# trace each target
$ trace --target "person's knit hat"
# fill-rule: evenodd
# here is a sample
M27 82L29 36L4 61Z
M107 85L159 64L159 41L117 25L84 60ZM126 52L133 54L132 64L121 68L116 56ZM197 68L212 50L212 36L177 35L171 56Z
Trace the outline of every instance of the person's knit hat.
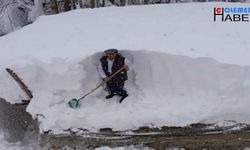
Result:
M108 49L103 52L107 54L108 53L118 53L118 50L114 48L110 48L112 49Z

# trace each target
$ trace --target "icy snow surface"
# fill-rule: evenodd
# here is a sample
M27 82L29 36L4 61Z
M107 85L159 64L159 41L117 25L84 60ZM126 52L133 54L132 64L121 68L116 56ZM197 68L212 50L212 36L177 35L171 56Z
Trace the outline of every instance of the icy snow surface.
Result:
M4 69L8 67L13 68L33 92L34 97L27 109L34 117L38 116L40 123L40 131L52 130L53 133L63 133L63 130L70 128L74 129L81 128L96 131L100 128L110 127L116 130L125 130L136 129L141 126L160 127L164 125L169 126L183 126L191 123L204 122L214 123L227 119L250 124L249 114L250 96L250 37L249 22L242 23L218 22L213 22L213 10L215 6L230 7L250 7L250 4L234 3L192 3L188 4L177 4L145 6L134 6L118 8L114 7L95 9L78 10L57 15L40 17L36 22L20 30L0 38L0 77L0 96L13 103L18 102L26 97L15 82L8 76ZM120 105L117 97L107 101L103 98L108 94L102 87L84 99L80 108L71 110L66 103L71 99L81 96L102 82L97 74L96 65L104 49L115 47L134 64L135 69L129 71L129 78L125 86L129 93L129 97Z

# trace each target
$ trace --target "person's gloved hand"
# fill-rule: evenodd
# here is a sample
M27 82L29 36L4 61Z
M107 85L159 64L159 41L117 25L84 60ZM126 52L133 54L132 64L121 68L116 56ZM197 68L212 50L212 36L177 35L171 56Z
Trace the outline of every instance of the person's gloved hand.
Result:
M124 69L129 70L129 69L128 65L124 65Z

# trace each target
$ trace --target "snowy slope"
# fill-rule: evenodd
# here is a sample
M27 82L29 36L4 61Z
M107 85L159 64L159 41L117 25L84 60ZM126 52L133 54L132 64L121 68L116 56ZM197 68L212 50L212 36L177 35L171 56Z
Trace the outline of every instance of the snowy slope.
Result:
M141 126L153 126L174 125L181 126L202 121L207 122L213 122L227 120L233 120L245 123L250 123L249 116L250 112L248 108L250 95L250 38L249 23L231 23L213 22L213 10L214 6L243 7L250 7L250 4L232 3L194 3L190 4L178 4L143 6L135 6L119 8L114 7L97 9L79 10L57 15L40 17L36 22L16 32L0 38L1 51L0 62L1 75L0 84L0 96L10 101L17 102L25 96L18 87L7 75L4 70L5 67L11 67L17 72L33 92L34 98L26 110L41 121L40 130L45 131L50 129L55 133L62 133L64 129L73 128L83 128L95 131L100 128L109 127L115 130L124 130L135 129ZM130 95L123 104L118 103L116 98L109 101L103 99L107 93L103 87L84 99L81 108L75 110L68 108L67 103L70 99L80 96L93 88L101 81L97 74L96 67L97 62L104 50L113 47L120 49L122 54L132 61L136 69L129 71L129 79L125 85ZM4 85L8 85L7 89Z

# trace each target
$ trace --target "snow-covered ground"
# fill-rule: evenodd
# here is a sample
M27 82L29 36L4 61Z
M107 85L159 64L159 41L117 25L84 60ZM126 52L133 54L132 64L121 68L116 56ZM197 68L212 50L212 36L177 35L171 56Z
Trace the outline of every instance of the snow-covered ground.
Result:
M243 123L250 123L250 111L249 107L250 89L250 37L249 22L213 22L213 10L215 6L228 7L250 7L250 4L236 3L189 3L185 4L177 4L142 6L133 6L118 8L114 7L95 9L78 10L57 15L40 17L36 22L17 31L0 38L1 51L0 60L0 96L13 103L18 102L26 96L4 70L7 67L13 68L33 92L34 97L26 110L41 121L40 131L52 130L53 133L63 133L64 129L72 128L73 129L82 128L96 131L100 128L110 127L116 130L127 130L136 129L141 126L160 127L164 125L169 126L184 126L188 124L200 122L213 123L228 120L232 120ZM121 104L115 98L108 100L103 99L107 93L102 87L86 98L79 109L70 109L67 104L70 99L81 96L98 85L101 81L97 74L96 65L103 51L109 48L118 48L123 55L130 59L136 69L129 71L129 78L125 86L129 93L129 97Z

